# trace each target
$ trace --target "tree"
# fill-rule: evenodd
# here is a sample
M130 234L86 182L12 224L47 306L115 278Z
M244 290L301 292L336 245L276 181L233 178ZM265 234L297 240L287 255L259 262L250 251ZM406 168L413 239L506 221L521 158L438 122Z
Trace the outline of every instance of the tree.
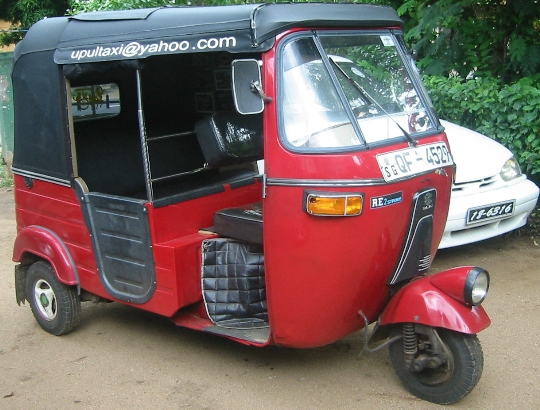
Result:
M69 0L2 0L0 3L0 19L11 23L10 31L1 33L0 36L0 45L7 45L15 43L23 37L26 29L39 20L46 17L59 16L64 15L69 5Z
M406 23L407 40L416 53L418 64L426 74L447 76L452 73L456 73L464 77L473 72L478 76L494 76L506 82L513 82L522 77L533 76L540 71L540 0L407 0L400 5L396 4L398 11Z
M131 9L158 7L166 5L187 6L196 6L203 5L207 6L216 5L241 4L249 3L249 0L105 0L71 0L69 14L77 14L81 12L98 11L112 10Z

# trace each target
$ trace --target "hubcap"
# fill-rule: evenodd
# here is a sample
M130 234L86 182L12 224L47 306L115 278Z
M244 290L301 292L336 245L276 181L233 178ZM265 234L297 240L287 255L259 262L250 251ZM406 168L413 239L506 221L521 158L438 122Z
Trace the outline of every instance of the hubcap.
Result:
M57 302L55 294L52 288L48 282L42 279L35 281L34 290L34 298L36 302L36 306L39 312L46 320L51 321L55 319L57 314Z
M440 385L448 381L452 376L454 372L454 358L452 352L448 347L441 339L437 332L434 330L436 338L442 352L437 355L433 355L433 351L423 355L426 359L426 367L419 371L414 373L419 381L426 385L435 386Z

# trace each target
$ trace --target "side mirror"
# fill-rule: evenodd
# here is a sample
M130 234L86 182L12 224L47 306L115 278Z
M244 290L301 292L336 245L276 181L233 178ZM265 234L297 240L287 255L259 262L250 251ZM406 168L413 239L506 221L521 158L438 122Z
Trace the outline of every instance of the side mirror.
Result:
M238 113L245 115L261 113L264 109L264 103L269 99L264 94L261 87L262 81L260 67L258 61L254 59L239 59L232 62L232 88L235 107Z

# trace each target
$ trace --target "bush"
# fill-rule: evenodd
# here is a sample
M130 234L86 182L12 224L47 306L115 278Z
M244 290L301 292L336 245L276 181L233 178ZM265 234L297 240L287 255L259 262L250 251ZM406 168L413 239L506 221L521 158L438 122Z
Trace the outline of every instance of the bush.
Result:
M540 176L540 76L524 78L511 85L504 85L501 81L492 78L467 80L459 77L448 78L436 76L425 76L424 81L438 113L440 117L475 130L500 142L512 151L520 163L524 172L538 181Z

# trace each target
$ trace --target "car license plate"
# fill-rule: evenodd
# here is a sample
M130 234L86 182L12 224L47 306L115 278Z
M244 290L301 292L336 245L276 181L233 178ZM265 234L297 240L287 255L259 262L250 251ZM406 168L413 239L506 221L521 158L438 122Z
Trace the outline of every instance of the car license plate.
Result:
M466 224L468 225L485 221L499 218L509 216L514 214L515 204L515 200L489 205L481 207L472 208L467 211L467 219Z
M384 179L388 182L408 177L413 175L427 172L434 169L448 166L453 164L453 160L446 144L442 142L438 143L430 144L412 147L383 154L378 154L376 157Z

